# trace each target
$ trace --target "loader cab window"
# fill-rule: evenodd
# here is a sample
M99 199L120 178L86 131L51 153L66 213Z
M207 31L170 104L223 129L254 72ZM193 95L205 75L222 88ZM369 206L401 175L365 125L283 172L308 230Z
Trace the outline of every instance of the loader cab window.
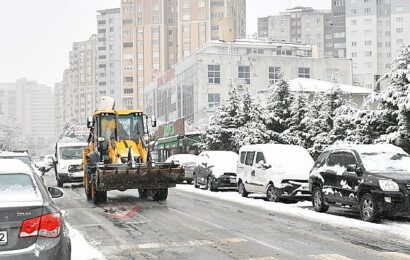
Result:
M107 141L111 140L111 138L115 138L116 120L115 115L107 115L101 117L101 131L100 136L105 138L106 142Z
M143 122L143 118L141 115L135 114L131 114L129 115L121 115L118 117L119 123L119 139L122 140L139 140L139 139L144 133Z

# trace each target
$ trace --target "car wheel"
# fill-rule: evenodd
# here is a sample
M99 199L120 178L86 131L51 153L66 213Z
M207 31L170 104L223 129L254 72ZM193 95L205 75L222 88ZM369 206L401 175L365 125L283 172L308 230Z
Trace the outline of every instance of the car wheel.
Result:
M273 202L279 202L280 198L278 192L278 191L274 186L273 184L270 184L267 189L266 196L267 194L267 200Z
M377 204L372 195L367 193L363 195L360 202L360 206L359 208L361 219L368 222L377 222L380 220L380 216L378 212L378 209Z
M141 199L146 199L148 194L147 190L145 189L138 189L139 197Z
M209 175L207 182L207 186L210 192L211 190L212 192L217 191L217 188L214 186L216 186L214 182L212 177L210 176Z
M326 205L322 190L321 189L320 187L316 187L313 189L312 196L312 203L315 211L320 212L325 212L329 209L329 205Z
M200 186L197 180L197 178L195 174L194 176L194 186L195 188L199 188Z
M248 197L249 194L246 190L245 186L243 182L240 182L239 185L238 190L242 197Z

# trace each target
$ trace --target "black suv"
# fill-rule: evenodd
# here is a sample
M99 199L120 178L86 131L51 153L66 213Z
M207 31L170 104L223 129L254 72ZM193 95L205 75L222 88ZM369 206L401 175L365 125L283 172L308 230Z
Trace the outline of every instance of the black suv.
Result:
M312 194L312 202L315 210L319 212L326 212L331 204L342 206L350 206L358 209L362 220L372 222L376 222L383 216L410 216L410 156L400 148L393 145L383 144L376 145L349 145L330 149L322 153L315 163L310 173L309 180L309 188Z

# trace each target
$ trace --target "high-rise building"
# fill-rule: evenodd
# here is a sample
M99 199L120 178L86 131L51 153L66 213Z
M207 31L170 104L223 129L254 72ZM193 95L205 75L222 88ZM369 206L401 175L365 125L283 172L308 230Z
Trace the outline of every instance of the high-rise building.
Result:
M232 26L231 30L236 38L245 37L246 31L246 0L121 0L122 26L122 65L123 103L125 107L142 109L144 105L144 87L155 78L208 41L219 38L220 25L227 24ZM227 23L225 19L232 19Z
M97 45L96 54L97 58L96 63L96 77L97 81L96 86L96 102L99 103L101 96L109 96L115 99L117 107L122 107L122 96L121 67L121 17L120 8L113 9L99 10L97 16Z
M334 57L346 58L346 7L345 0L331 0L332 4L333 24L332 23L333 29L333 47Z
M101 60L107 59L102 53L99 57L96 57L96 47L97 39L96 35L92 35L87 41L77 42L73 42L73 49L71 50L69 59L70 63L69 70L65 76L65 80L68 82L63 83L68 86L67 90L70 90L69 106L71 107L71 113L74 118L85 124L87 118L92 115L95 110L96 106L96 59Z
M387 1L366 0L362 1L346 1L346 41L347 57L353 59L353 78L354 82L367 88L377 89L376 81L379 77L390 69L392 59L398 54L402 45L410 43L410 2L405 0L391 0Z
M333 57L333 16L330 10L315 10L309 7L296 7L282 12L278 15L274 16L263 17L258 19L258 37L266 37L272 40L306 44L312 45L317 50L315 55Z
M52 88L42 84L22 78L13 83L0 83L0 110L2 115L9 116L16 119L18 123L22 128L23 133L28 143L28 149L33 153L39 152L37 153L43 152L48 149L53 142L55 142L54 105L53 89Z

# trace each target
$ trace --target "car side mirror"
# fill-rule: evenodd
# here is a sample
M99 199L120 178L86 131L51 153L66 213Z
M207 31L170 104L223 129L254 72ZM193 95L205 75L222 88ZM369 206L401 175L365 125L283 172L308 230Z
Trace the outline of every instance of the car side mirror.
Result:
M347 165L347 171L350 172L356 172L357 165L355 164L350 164L352 165Z
M93 119L94 118L90 117L88 118L87 119L87 128L91 129L93 126Z
M48 190L52 198L58 198L62 197L64 193L61 189L54 187L48 187Z
M46 170L46 167L44 166L40 167L37 169L41 172L43 173L41 174L45 174Z
M157 123L156 118L157 117L153 116L151 118L151 125L154 129L157 125Z
M355 171L358 176L362 176L363 174L363 169L359 166L357 166Z

